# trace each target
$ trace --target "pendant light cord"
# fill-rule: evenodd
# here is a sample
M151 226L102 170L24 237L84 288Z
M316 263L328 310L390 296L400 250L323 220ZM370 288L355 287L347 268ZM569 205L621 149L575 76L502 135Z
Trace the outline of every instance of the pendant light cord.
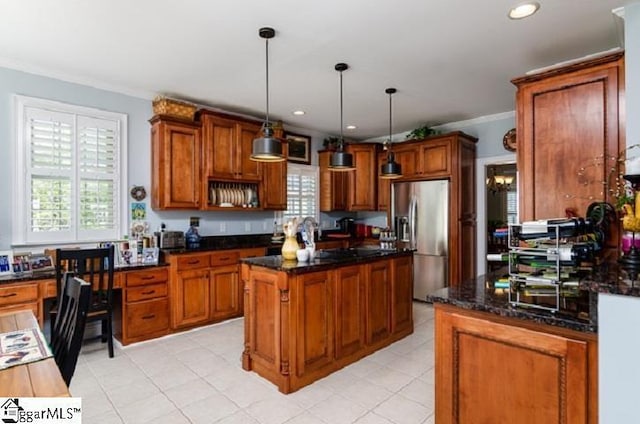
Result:
M388 155L388 159L392 158L391 157L392 151L392 146L391 148L392 142L392 93L389 93L389 140Z
M269 40L267 37L265 45L266 52L265 56L266 60L266 119L265 123L266 127L270 127L269 118Z
M343 128L343 75L343 71L340 71L340 151L343 151L344 147Z

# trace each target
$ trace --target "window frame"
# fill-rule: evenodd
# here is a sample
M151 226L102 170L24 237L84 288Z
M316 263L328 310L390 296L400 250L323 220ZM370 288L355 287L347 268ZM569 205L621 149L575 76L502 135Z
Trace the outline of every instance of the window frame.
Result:
M95 108L28 96L13 94L13 149L9 154L14 160L12 195L13 202L12 223L12 246L33 246L87 243L118 239L125 233L128 220L127 198L128 144L128 116L124 113L113 112ZM48 112L74 115L74 122L78 122L78 117L111 121L115 123L118 140L117 153L114 159L115 170L114 187L115 206L114 230L83 230L79 228L79 213L80 209L79 194L81 177L79 172L74 172L72 183L74 191L72 195L73 206L72 215L74 217L71 230L66 237L60 237L61 233L49 234L44 233L39 237L34 237L29 228L29 220L31 207L29 203L30 196L27 192L30 188L30 166L27 162L27 150L30 146L30 140L25 139L28 135L27 120L27 108L39 109ZM74 126L73 147L77 151L78 128ZM79 157L75 156L73 166L77 167Z
M319 167L316 165L311 165L296 163L287 163L287 175L294 173L298 173L301 171L307 173L314 173L313 179L314 178L316 182L316 189L314 194L315 200L314 216L313 217L318 223L320 219L319 196ZM276 220L281 222L285 219L286 215L286 210L276 212ZM288 179L286 189L288 194ZM303 219L306 217L297 217Z

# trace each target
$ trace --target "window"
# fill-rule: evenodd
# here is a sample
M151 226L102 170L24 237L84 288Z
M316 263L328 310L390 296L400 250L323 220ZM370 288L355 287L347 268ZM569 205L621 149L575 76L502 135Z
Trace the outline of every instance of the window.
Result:
M35 244L96 241L117 239L122 233L126 217L126 206L123 201L126 181L126 145L127 121L125 115L34 98L15 96L17 138L15 154L16 168L13 244Z
M316 166L293 164L289 163L287 170L287 210L282 213L282 217L284 221L295 217L302 218L309 216L313 217L317 221L319 220L318 211L318 167Z

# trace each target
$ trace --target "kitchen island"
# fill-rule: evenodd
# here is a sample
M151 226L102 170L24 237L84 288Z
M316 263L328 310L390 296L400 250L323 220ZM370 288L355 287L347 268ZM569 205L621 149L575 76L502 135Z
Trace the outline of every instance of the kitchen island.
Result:
M241 275L244 286L245 342L242 365L245 370L255 372L275 384L282 393L290 393L413 333L412 301L413 277L413 251L385 251L377 249L330 249L316 253L316 258L309 262L283 261L281 256L272 256L242 259Z
M598 422L598 378L597 291L611 291L612 285L602 283L610 277L606 270L581 283L580 297L571 300L570 310L551 312L539 309L514 307L509 304L508 289L494 289L494 282L499 275L482 276L456 287L443 289L426 297L435 305L435 354L436 424L489 422L502 423L569 423L594 424Z

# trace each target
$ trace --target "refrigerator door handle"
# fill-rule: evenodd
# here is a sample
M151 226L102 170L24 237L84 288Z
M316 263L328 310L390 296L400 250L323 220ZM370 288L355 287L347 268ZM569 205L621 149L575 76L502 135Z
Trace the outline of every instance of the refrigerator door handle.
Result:
M416 249L417 245L417 210L418 202L416 196L412 196L410 202L409 210L410 232L410 249Z

